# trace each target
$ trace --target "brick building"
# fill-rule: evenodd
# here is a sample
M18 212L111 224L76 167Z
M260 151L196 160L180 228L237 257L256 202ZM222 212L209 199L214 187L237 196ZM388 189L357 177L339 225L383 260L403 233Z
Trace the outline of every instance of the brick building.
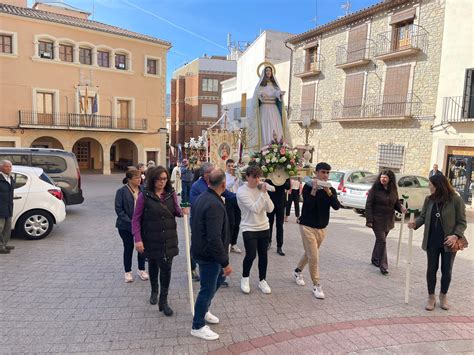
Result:
M217 120L222 115L221 98L221 81L223 81L236 76L237 67L236 61L230 60L225 57L216 56L198 58L174 71L171 81L171 144L174 146L188 141L192 137L196 138L202 135L202 131Z

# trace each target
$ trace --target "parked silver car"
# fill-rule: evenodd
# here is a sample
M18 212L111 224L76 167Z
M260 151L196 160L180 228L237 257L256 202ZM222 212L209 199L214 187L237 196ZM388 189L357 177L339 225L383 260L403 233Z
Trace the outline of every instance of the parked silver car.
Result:
M356 183L366 176L374 174L371 172L360 170L353 170L347 170L331 171L329 175L329 181L334 189L335 188L338 194L339 195L343 189L346 184L351 183Z
M420 176L405 174L396 174L399 198L403 200L403 196L408 196L407 203L408 208L417 209L421 210L425 199L430 193L428 185L429 181L425 178ZM346 184L340 194L339 198L341 202L345 207L354 208L359 213L363 213L365 209L368 192L377 178L378 175L369 175L362 179L357 183L350 183Z

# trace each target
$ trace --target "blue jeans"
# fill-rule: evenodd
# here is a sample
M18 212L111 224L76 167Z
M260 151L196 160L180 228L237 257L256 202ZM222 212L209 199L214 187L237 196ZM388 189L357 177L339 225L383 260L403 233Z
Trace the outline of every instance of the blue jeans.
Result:
M182 181L182 189L181 202L189 202L190 196L190 192L193 182L188 182Z
M201 329L205 324L205 315L208 311L212 300L217 290L218 290L225 278L223 274L222 266L218 263L214 262L207 262L196 260L199 266L200 274L200 290L195 303L194 314L192 329Z

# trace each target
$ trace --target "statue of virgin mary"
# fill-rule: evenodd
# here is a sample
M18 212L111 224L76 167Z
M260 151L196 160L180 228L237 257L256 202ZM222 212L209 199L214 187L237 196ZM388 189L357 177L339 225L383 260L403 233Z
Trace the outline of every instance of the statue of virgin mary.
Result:
M264 69L260 75L260 78L253 95L251 107L251 117L249 118L248 141L248 147L250 151L256 152L276 138L278 141L282 140L291 146L291 141L285 107L283 99L284 92L282 92L274 75L275 70L271 63L265 62L260 64L259 68L264 64Z

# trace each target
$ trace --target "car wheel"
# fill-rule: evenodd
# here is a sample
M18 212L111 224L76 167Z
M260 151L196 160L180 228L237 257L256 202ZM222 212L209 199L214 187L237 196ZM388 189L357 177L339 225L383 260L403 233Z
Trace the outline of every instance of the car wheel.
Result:
M365 210L363 209L355 209L355 212L361 215L365 215Z
M48 236L52 230L54 222L53 223L53 218L50 213L40 210L33 210L28 212L21 216L17 223L16 230L19 235L28 240L37 240L42 239Z

